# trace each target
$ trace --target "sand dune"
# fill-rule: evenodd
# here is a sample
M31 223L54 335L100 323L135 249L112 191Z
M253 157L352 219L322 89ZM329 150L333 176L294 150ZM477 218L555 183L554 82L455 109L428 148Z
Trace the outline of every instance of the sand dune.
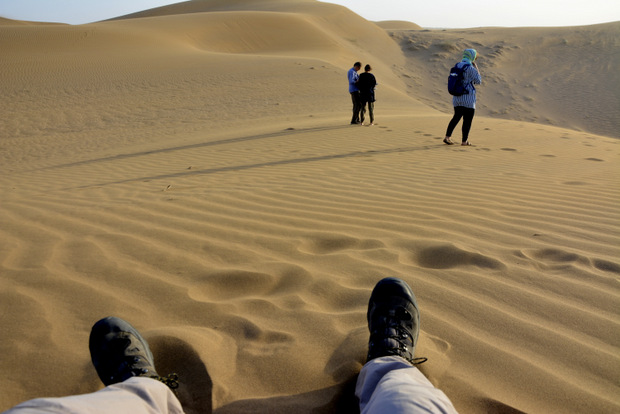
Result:
M396 30L400 31L405 30L422 30L422 27L412 22L404 21L378 21L380 22L375 22L377 25L385 30L395 31Z
M391 22L374 24L341 7L313 1L239 1L191 1L105 22L75 26L0 21L2 112L0 123L0 323L1 411L27 398L90 392L101 387L88 358L87 337L93 321L111 314L128 319L142 331L153 346L159 372L177 371L182 379L180 397L188 413L293 412L356 412L351 387L363 362L367 343L365 313L370 290L380 278L390 275L404 278L415 290L422 310L422 330L417 355L430 358L421 370L452 399L460 413L618 412L619 197L617 88L617 23L579 28L523 29L420 30ZM488 80L480 89L480 109L474 123L471 149L441 145L450 107L442 80L462 47L471 45L481 50L481 70ZM351 127L345 71L358 59L372 64L378 80L377 126ZM557 79L567 76L575 101L564 95L567 81ZM528 63L536 69L518 69L514 62Z
M444 99L445 77L459 51L468 47L474 47L479 51L481 69L486 86L479 88L480 104L477 111L480 115L553 125L616 137L620 137L620 75L615 68L620 67L620 22L591 26L559 28L483 28L468 30L389 30L392 36L402 47L407 59L401 75L408 85L411 94L422 99L433 107L443 111L449 110L450 101Z

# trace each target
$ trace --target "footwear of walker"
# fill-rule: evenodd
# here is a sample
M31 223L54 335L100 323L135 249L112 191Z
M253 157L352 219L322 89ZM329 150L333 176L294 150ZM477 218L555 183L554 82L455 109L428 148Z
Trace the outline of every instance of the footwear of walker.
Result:
M92 328L89 340L89 346L92 362L100 379L106 386L123 381L135 376L140 376L152 378L161 381L173 389L178 387L177 377L175 373L167 377L160 377L155 369L153 356L147 342L133 326L122 319L115 317L107 317L95 323Z
M385 278L378 282L372 292L368 306L367 317L370 334L367 361L384 356L399 356L413 364L423 363L427 358L414 358L415 349L419 333L420 318L416 300L411 288L403 280L395 278Z
M445 137L447 138L444 138L443 142L448 145L453 145L454 143L455 142L451 141L450 137Z
M465 146L470 146L472 145L469 141L465 141L460 145Z

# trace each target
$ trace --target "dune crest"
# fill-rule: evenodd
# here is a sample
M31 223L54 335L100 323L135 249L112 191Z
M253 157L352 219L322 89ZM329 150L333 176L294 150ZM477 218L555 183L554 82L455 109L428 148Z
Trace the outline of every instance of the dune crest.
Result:
M479 51L479 63L484 83L478 88L479 102L477 113L486 116L553 125L620 138L620 112L611 108L620 108L620 74L614 69L620 65L620 21L592 26L557 28L491 28L439 30L387 30L403 49L408 61L400 70L409 90L434 108L444 111L450 110L450 101L443 99L446 74L465 48L474 47Z
M404 21L379 21L374 23L378 24L377 25L386 30L422 30L422 27L412 22Z

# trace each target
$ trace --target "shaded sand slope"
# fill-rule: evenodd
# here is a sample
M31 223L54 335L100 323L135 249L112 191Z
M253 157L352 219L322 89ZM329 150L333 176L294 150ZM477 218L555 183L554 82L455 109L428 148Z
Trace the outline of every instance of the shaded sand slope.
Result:
M406 95L404 86L419 72L402 72L407 58L381 28L343 9L313 2L213 2L185 2L162 13L80 26L0 24L2 111L0 122L0 364L0 411L28 398L90 392L101 387L88 360L87 337L94 320L112 314L131 320L153 345L160 373L176 370L183 380L180 396L188 413L291 412L356 412L350 386L363 363L367 339L365 314L369 292L381 276L403 277L415 290L422 310L422 332L417 355L430 357L422 369L453 400L459 412L617 412L620 407L617 378L620 218L619 141L613 138L533 123L477 117L473 148L449 147L440 143L448 116ZM377 126L366 128L347 126L350 103L344 78L352 59L361 59L384 62L376 71L381 83ZM341 28L354 26L357 38L375 38L378 46L371 56Z
M483 76L483 84L478 90L477 113L480 115L549 124L616 137L620 137L620 74L617 69L620 65L620 22L579 27L553 28L485 28L461 30L387 30L402 47L408 59L401 76L407 83L411 94L420 98L433 107L443 111L451 110L451 102L445 98L446 80L450 67L459 60L463 49L474 46L480 53L479 65Z
M298 15L309 21L323 32L319 37L328 36L340 47L339 54L329 54L330 49L322 50L318 57L349 68L357 60L372 61L374 68L382 71L383 81L401 88L401 83L394 79L389 68L396 64L402 64L404 60L399 47L391 41L385 31L342 6L311 0L235 0L231 1L213 0L194 0L153 9L121 17L118 19L153 17L163 16L167 18L172 15L212 12L220 19L222 12L245 12L250 11L268 13L282 13ZM295 50L303 50L317 41L314 34L304 33L303 26L299 27L299 23L292 22L284 31L278 31L277 24L261 24L254 32L250 32L251 37L268 35L272 33L269 45L285 42L297 41L293 48L288 48L289 53ZM235 30L235 35L248 32ZM208 36L207 43L213 42L213 38ZM222 35L223 39L230 37Z

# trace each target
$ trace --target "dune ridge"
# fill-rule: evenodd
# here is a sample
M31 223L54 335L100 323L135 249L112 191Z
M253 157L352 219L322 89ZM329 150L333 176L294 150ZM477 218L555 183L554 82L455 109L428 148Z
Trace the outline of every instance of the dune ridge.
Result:
M368 337L365 316L369 293L380 277L395 276L405 279L416 293L422 313L422 330L416 354L430 358L420 369L451 398L459 412L616 412L618 408L618 332L620 217L619 143L614 128L613 94L605 90L614 60L616 24L567 29L399 30L367 21L341 7L313 1L210 1L186 2L114 20L79 26L0 24L3 117L0 121L0 308L2 389L0 411L29 398L91 392L101 387L88 358L88 330L97 319L111 314L130 320L151 342L159 372L177 371L181 377L180 398L187 413L294 412L357 412L352 387L365 358ZM449 98L439 88L447 64L458 57L458 47L480 41L481 69L490 81L480 89L480 111L475 120L471 148L440 144L449 115ZM613 52L588 63L590 87L576 91L600 113L588 122L577 105L551 96L545 74L562 67L560 37L573 44L575 56L609 48ZM377 126L351 126L345 73L354 60L372 63L378 78ZM522 78L511 63L548 49L540 68ZM521 94L507 113L491 114L506 102L498 84ZM532 40L545 33L546 49Z
M450 102L444 99L445 77L461 50L471 46L478 50L481 70L484 78L484 85L478 89L479 97L478 113L482 115L552 125L620 138L620 110L620 76L614 68L620 66L620 22L580 27L552 28L479 28L468 30L387 30L402 47L407 59L402 76L411 91L434 108L448 112Z

